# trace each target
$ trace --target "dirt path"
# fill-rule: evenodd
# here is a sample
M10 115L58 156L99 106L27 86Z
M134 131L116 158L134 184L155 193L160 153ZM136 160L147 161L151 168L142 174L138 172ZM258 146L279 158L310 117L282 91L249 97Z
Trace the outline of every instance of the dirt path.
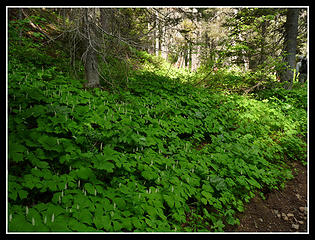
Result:
M245 212L239 215L240 221L240 225L235 227L229 227L224 231L235 232L307 232L307 212L308 208L307 203L307 167L302 165L301 163L293 162L292 167L298 171L293 171L294 178L288 182L282 191L275 191L265 194L266 199L264 200L258 195L251 200L245 207Z

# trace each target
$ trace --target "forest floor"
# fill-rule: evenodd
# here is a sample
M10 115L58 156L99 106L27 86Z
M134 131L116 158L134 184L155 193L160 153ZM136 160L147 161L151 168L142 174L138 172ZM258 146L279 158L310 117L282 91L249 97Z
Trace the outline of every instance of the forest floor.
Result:
M227 227L225 231L232 232L307 232L307 213L308 209L307 202L307 167L298 162L292 163L293 171L294 178L288 181L284 189L277 191L277 190L264 194L266 199L264 200L257 194L245 207L245 211L238 216L240 220L240 225L236 226Z

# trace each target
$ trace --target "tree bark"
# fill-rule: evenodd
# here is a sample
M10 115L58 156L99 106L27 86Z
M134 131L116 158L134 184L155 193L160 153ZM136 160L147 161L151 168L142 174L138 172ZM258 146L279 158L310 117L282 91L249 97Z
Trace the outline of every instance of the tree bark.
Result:
M264 21L261 26L261 48L260 55L259 64L263 64L266 58L266 51L265 47L266 43L266 35L267 21Z
M94 87L98 87L100 84L100 79L98 71L98 62L96 49L97 47L95 43L96 41L96 35L95 26L92 25L95 24L95 12L88 12L96 9L91 9L85 8L84 11L84 17L83 24L85 37L84 42L85 40L85 46L86 50L84 54L84 59L85 77L87 81L88 82L84 85L87 87L93 88Z
M193 52L192 47L193 49L192 44L193 43L189 42L189 47L188 51L189 49L188 56L188 67L189 71L192 71L192 50Z
M295 60L297 44L298 22L298 20L299 10L295 8L289 8L287 12L287 18L285 26L285 46L284 51L286 55L284 58L284 61L288 67L281 77L282 82L288 82L288 84L287 88L291 89L293 84L293 74L294 74L293 70L295 67Z
M19 10L18 8L18 20L21 21L23 20L23 15L21 7ZM20 26L19 35L19 44L21 47L22 43L22 29Z

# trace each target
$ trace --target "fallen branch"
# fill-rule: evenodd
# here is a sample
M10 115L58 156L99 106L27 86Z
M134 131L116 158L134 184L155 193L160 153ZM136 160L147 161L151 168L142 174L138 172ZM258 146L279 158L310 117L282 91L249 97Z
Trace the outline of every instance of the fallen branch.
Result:
M244 90L244 93L247 94L252 91L256 88L260 86L261 84L262 86L262 82L258 82L257 84L248 89Z
M48 35L43 31L45 30L43 30L38 26L31 21L29 17L23 10L22 8L22 12L25 17L29 19L29 22L32 27L41 33L49 39L50 41L54 41L54 39L53 39Z
M203 82L212 72L212 69L204 78L195 84L193 85L196 86Z

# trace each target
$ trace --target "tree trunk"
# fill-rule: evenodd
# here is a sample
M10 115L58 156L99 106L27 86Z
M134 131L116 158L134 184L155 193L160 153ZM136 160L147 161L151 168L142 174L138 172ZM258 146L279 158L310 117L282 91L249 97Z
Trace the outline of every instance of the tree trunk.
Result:
M96 49L97 47L95 43L96 41L96 35L95 26L92 24L95 24L95 12L88 12L96 9L90 9L86 8L85 10L84 8L84 18L83 25L85 37L84 41L85 41L84 45L85 45L86 50L84 54L84 59L85 77L87 81L88 82L84 85L87 87L96 87L100 85L100 80L98 70L98 62Z
M84 65L85 67L85 75L87 82L85 85L87 87L92 87L90 88L97 87L100 85L100 81L98 71L98 63L97 56L96 52L90 49L89 49L86 54L86 60Z
M152 41L152 50L154 55L156 55L156 46L157 30L157 24L156 15L154 15L153 20L154 18L153 22L153 26L154 30L153 28Z
M110 28L109 26L109 22L107 20L107 15L106 17L108 10L109 9L101 8L100 11L100 16L101 26L104 31L106 31L111 32L107 30L109 29Z
M189 42L189 47L188 51L189 49L188 56L188 67L189 71L192 71L192 44L193 43Z
M259 64L263 64L266 59L266 51L265 47L266 43L266 35L267 21L264 21L261 26L261 32L262 30L261 36L262 34L261 39L261 48L260 55Z
M287 12L287 18L285 26L285 46L284 50L286 55L284 58L284 61L287 65L288 69L282 74L281 79L284 82L288 82L288 89L292 88L293 80L293 74L294 74L293 70L295 67L295 60L297 44L298 22L298 12L299 10L295 8L289 8Z
M158 19L158 38L157 42L158 40L158 46L157 44L158 50L158 56L163 56L161 55L162 49L162 33L163 35L162 30L162 24L160 19Z
M18 9L18 20L20 21L24 20L23 19L22 9ZM19 44L21 47L22 43L22 29L20 26L19 33Z

